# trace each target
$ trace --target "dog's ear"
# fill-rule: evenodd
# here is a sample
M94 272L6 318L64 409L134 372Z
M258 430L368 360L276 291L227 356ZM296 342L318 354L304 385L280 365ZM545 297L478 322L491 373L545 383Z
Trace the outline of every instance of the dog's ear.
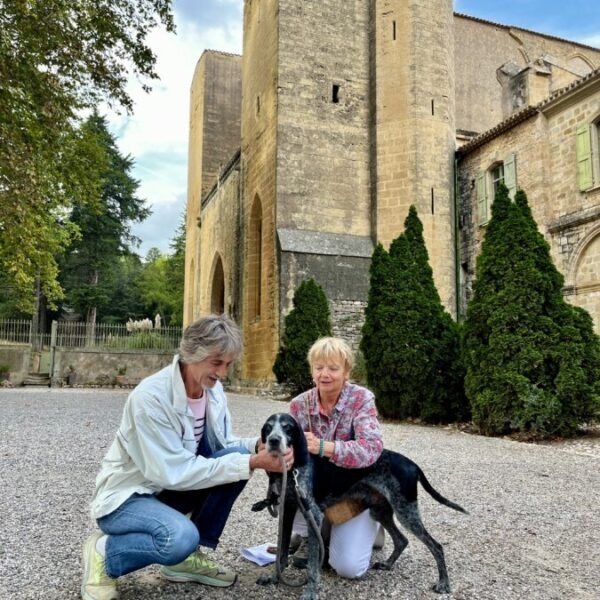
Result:
M296 418L290 417L294 424L291 444L294 449L294 467L300 467L305 466L309 459L309 455L305 436L301 427L295 419Z
M273 427L274 417L274 415L271 415L265 422L262 427L261 430L261 440L264 444L266 441L267 437L271 431Z

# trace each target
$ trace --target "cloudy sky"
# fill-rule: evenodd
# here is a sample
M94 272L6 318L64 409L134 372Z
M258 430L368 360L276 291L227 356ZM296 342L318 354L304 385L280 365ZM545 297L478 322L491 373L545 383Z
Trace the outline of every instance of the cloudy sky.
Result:
M145 222L135 227L134 232L143 241L137 251L142 257L154 246L166 253L185 208L187 177L187 157L189 90L196 62L206 48L241 54L243 0L174 0L173 4L177 29L176 35L159 32L154 33L150 41L157 55L157 69L161 80L155 83L151 94L145 94L137 83L132 82L130 90L136 102L133 116L109 116L112 129L118 139L121 150L135 159L134 175L141 183L139 195L147 200L154 213ZM455 11L504 24L514 25L600 47L600 3L596 0L488 0L455 0Z

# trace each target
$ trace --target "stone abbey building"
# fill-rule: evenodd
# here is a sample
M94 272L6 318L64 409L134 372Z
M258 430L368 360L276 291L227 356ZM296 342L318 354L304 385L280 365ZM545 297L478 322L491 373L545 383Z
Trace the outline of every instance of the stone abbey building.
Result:
M446 308L458 319L464 313L474 278L475 259L484 236L496 184L502 180L512 192L521 187L527 192L533 214L551 247L553 258L565 277L565 293L569 300L590 310L598 327L600 314L600 50L540 33L454 13L452 0L245 0L243 56L207 51L200 57L192 80L191 98L184 319L186 323L209 311L230 313L243 329L245 352L238 376L247 381L272 381L272 366L295 289L304 278L312 277L322 285L329 299L335 333L357 342L367 296L369 260L377 241L387 246L402 230L410 204L417 205L437 286Z

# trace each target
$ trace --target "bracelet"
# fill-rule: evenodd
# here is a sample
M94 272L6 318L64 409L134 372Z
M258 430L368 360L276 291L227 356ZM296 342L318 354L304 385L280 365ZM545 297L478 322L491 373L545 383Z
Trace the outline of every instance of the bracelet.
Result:
M322 439L320 439L319 448L319 457L324 457L324 440Z

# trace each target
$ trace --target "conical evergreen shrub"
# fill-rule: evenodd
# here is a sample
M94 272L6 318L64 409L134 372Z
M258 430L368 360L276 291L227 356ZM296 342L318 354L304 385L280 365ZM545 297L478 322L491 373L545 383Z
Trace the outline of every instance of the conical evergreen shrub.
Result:
M394 418L416 417L429 421L445 421L462 419L469 415L462 388L462 374L460 369L458 329L442 305L435 285L422 232L422 226L415 208L411 207L405 223L405 232L393 241L389 253L379 244L371 260L369 297L362 334L361 349L365 357L369 385L376 395L378 409L383 416Z
M573 434L582 420L590 417L597 408L600 367L598 339L593 330L590 316L581 309L567 305L562 296L563 278L552 262L548 245L538 230L523 191L518 192L514 203L510 201L506 187L500 185L492 207L492 215L477 263L476 277L464 327L464 361L466 369L465 387L471 406L474 421L484 433L493 435L518 431L540 436Z
M293 299L293 308L285 318L285 326L282 339L282 343L273 366L273 371L279 383L285 383L289 385L293 393L299 393L311 387L312 380L307 358L308 351L314 342L321 337L331 336L331 326L327 298L322 288L312 278L302 282L295 292Z

